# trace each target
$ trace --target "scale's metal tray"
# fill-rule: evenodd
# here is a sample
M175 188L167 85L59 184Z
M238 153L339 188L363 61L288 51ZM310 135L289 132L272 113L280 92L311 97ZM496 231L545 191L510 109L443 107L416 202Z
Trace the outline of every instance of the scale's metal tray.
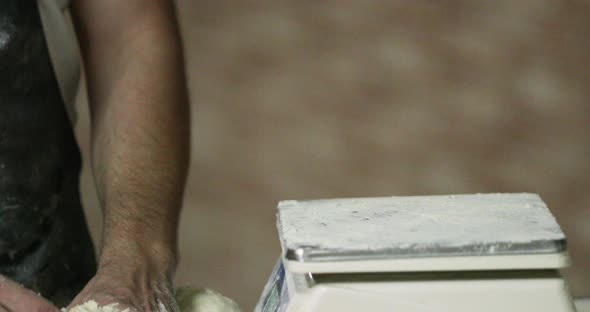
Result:
M565 237L555 219L539 196L526 194L494 194L361 198L300 201L282 201L278 208L278 231L286 260L301 262L325 262L383 260L411 258L504 255L527 255L561 253L566 251Z

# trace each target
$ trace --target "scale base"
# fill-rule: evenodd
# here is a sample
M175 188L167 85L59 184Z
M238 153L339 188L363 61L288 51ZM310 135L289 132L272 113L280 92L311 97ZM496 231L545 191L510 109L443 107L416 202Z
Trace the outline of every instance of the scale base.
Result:
M565 282L557 269L499 270L428 272L336 273L294 273L284 266L284 260L280 258L254 312L324 312L328 311L349 312L367 311L376 312L425 312L442 311L465 312L511 312L533 311L538 312L572 312L576 311ZM580 308L578 312L587 311Z
M317 284L311 287L307 291L293 292L291 301L285 312L317 312L332 311L347 312L360 311L383 312L422 312L443 311L466 312L530 311L541 312L576 312L564 282L557 272L542 271L536 273L510 276L494 275L476 277L462 276L451 278L439 275L434 279L429 279L425 276L403 281L370 280L354 282L338 281L343 276L325 277L318 278ZM355 279L363 280L358 275Z

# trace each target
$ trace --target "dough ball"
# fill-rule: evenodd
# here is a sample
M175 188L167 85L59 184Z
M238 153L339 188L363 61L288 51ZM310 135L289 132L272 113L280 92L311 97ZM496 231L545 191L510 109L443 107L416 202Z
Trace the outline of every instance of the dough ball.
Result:
M208 289L186 287L177 289L176 296L181 312L241 312L241 310L235 302L228 298L212 290Z

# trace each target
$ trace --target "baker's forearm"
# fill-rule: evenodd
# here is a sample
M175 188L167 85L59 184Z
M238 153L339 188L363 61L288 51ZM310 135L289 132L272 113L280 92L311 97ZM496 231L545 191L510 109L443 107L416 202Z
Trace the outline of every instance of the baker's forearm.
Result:
M189 125L189 116L183 69L182 54L172 6L168 1L144 0L119 1L120 12L110 12L106 21L100 12L117 0L88 1L80 0L74 4L74 13L82 48L87 76L92 125L92 159L94 176L104 215L103 243L100 262L104 264L117 257L152 256L174 263L176 254L176 229L188 163Z
M103 260L114 254L121 254L125 250L139 253L153 251L168 257L176 256L176 232L187 163L186 149L188 145L186 125L188 113L173 107L159 107L158 100L185 102L176 95L164 96L156 93L165 93L171 90L163 90L144 91L146 99L113 99L113 101L124 101L126 105L115 105L104 113L104 119L96 122L93 144L93 167L100 199L104 212L103 248L101 254ZM153 86L157 89L162 86Z
M119 247L129 247L129 243L143 243L147 246L174 247L176 243L176 231L179 211L187 166L188 128L186 101L183 90L177 86L184 85L183 81L173 76L181 74L171 72L167 62L157 63L143 63L140 58L128 63L128 79L136 80L137 85L122 81L116 87L111 98L105 100L105 112L96 112L92 151L94 172L100 199L104 210L104 218L103 253L109 252L109 248L114 248L120 253ZM163 81L149 81L158 75Z

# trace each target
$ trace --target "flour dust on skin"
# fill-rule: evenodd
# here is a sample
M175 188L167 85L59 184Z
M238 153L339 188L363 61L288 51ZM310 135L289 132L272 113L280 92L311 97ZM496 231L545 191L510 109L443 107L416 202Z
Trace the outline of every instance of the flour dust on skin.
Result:
M65 309L62 309L62 312L129 312L129 309L121 310L116 307L117 305L116 303L107 305L105 306L99 306L96 302L91 300L81 305L79 305L69 310Z

